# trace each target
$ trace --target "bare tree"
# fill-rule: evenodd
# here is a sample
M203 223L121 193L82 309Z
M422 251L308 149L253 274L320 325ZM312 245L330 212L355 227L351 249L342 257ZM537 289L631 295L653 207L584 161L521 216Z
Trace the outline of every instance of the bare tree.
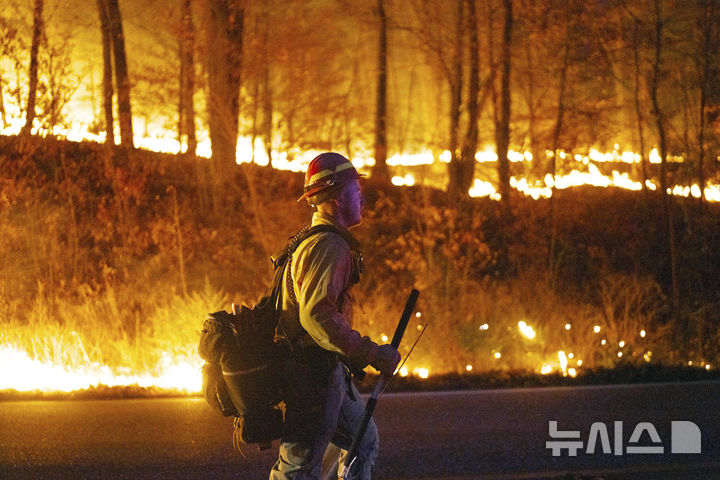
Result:
M501 73L500 78L500 94L496 127L496 147L498 158L498 173L499 189L506 214L510 214L510 180L509 161L507 156L509 148L511 99L510 90L511 62L511 45L513 26L513 12L512 0L503 0L503 10L504 14L500 58Z
M30 58L29 75L29 85L26 115L26 121L21 133L28 134L32 131L32 124L36 115L35 108L36 104L38 80L38 54L43 32L43 0L35 0L33 11L33 29Z
M372 176L381 181L387 182L389 179L389 173L387 165L387 74L388 69L387 60L388 51L387 28L388 19L385 4L385 0L377 0L377 12L379 23L378 58L376 107L375 126L375 144L374 149L375 163L372 169Z
M620 134L624 131L635 131L635 148L640 157L640 173L642 177L642 186L645 202L649 203L648 183L649 177L646 152L644 90L647 77L643 56L648 47L644 40L652 35L646 28L647 23L635 10L645 11L648 6L642 6L637 2L621 0L604 15L595 15L594 18L605 18L606 22L593 22L594 29L593 34L602 57L610 64L617 108L621 116L615 123L620 126Z
M125 50L125 44L122 25L122 19L120 10L118 0L102 0L107 14L108 25L113 53L115 80L117 91L118 114L121 140L121 145L126 148L134 148L131 106L130 101L130 92L131 90L127 66Z
M654 22L655 26L653 67L651 81L651 96L654 116L658 137L661 160L660 175L660 188L663 201L663 212L667 228L671 275L671 302L673 318L679 326L679 294L677 264L677 243L674 225L672 197L668 192L667 167L668 150L667 145L667 120L661 107L659 97L660 83L662 76L662 68L664 45L664 29L666 20L663 16L662 5L662 0L654 0Z
M12 46L17 37L17 29L12 27L8 21L4 18L0 17L0 32L3 32L0 36L0 55L5 56L12 50ZM4 94L5 90L5 82L2 76L3 71L0 69L0 121L2 121L3 127L7 126L7 114L5 106Z
M270 22L269 7L265 1L262 5L262 14L261 25L262 31L261 35L262 43L262 56L261 60L262 76L262 107L263 117L262 134L268 160L268 167L272 167L273 127L273 104L271 78L271 67L269 47L270 41Z
M103 59L103 106L105 122L106 139L105 144L114 145L113 93L112 48L112 42L110 32L110 28L106 0L97 0L97 6L101 28Z
M699 6L701 11L699 20L700 40L699 53L697 61L697 67L700 80L699 119L697 131L698 155L698 184L701 190L699 200L701 207L704 201L706 182L704 161L706 148L705 144L707 125L707 115L708 99L712 82L718 80L712 76L717 70L717 51L720 46L719 9L715 0L699 0Z
M640 21L636 19L633 23L632 52L633 50L634 83L633 94L637 132L641 159L642 185L646 203L648 200L648 178L646 148L645 142L644 125L644 120L642 111L640 90L642 77L641 78L640 45L639 37L640 25Z
M462 193L460 190L460 186L457 182L459 176L455 173L462 168L458 165L461 161L459 153L459 137L462 97L463 71L463 56L464 24L463 20L464 0L456 0L454 39L451 66L449 73L450 93L449 149L451 154L451 160L448 169L450 180L448 191L450 195L456 196Z
M40 71L44 73L39 83L39 89L42 94L38 96L37 104L38 110L37 116L41 121L40 125L49 131L56 126L62 126L65 122L64 109L79 86L82 73L78 72L73 66L71 44L71 33L67 32L62 34L54 36L46 41L46 46L42 49L39 60Z
M239 115L239 99L241 80L244 18L245 12L243 2L239 0L207 0L206 49L207 53L209 130L212 147L212 161L216 175L216 182L228 178L228 174L235 163Z
M467 117L466 133L462 143L461 154L456 160L455 165L451 165L449 171L449 182L448 191L452 194L466 196L472 184L474 175L475 159L479 134L478 123L480 108L480 80L479 47L476 0L465 0L467 11L465 18L468 32L469 76L468 91L466 103Z
M7 126L7 118L5 106L4 101L4 94L3 83L4 83L0 77L0 120L2 124L3 127Z
M547 97L549 87L544 75L547 66L545 50L550 48L544 38L549 30L547 16L552 7L550 3L531 0L521 0L518 16L515 20L521 33L518 38L518 45L519 49L516 62L518 94L520 94L526 109L526 133L529 145L534 161L532 165L536 171L541 171L544 176L546 166L543 161L543 153L549 145L542 131L543 118L541 114L544 101ZM553 22L557 25L562 22Z
M195 29L192 19L192 0L183 0L181 7L180 52L180 79L178 133L181 144L183 136L187 138L187 154L195 156L197 145L195 119L195 111L193 99L195 88L195 57L194 53L195 45Z
M564 40L562 50L562 59L559 71L557 105L557 109L552 139L552 150L553 154L551 162L551 174L554 180L557 173L557 158L559 154L559 147L560 137L563 127L566 106L567 82L567 77L570 60L570 47L569 22L565 22ZM555 255L557 231L556 196L556 186L553 180L552 190L552 194L550 198L551 222L551 234L549 260L551 280L551 285L554 285L555 269Z
M437 109L442 104L448 105L447 136L443 142L450 154L450 162L448 166L448 195L457 198L467 194L472 180L474 165L474 152L470 153L478 144L472 128L477 124L481 103L478 97L478 91L470 78L467 109L469 118L466 133L461 143L461 124L463 109L463 63L466 43L470 44L468 57L479 58L474 53L476 34L472 32L472 9L476 8L476 4L471 5L464 0L456 0L452 2L435 2L418 0L411 4L416 17L405 27L417 42L414 48L420 48L434 67L438 78L443 80L449 91L449 95L437 87ZM469 67L471 77L479 74L479 67L472 58ZM466 34L469 30L470 40L466 42ZM466 4L470 12L466 17L465 12ZM485 85L489 91L490 82ZM469 164L463 162L463 154L465 159ZM438 123L442 128L446 125ZM473 157L471 162L468 155Z

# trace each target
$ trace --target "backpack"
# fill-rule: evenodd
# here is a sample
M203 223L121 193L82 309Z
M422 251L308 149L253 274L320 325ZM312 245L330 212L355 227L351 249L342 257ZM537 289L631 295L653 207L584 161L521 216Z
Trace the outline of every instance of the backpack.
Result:
M328 225L317 225L313 227L306 227L293 237L276 259L271 259L274 266L273 283L269 293L251 308L243 305L238 312L233 304L233 312L219 311L208 315L204 322L198 346L198 353L205 362L202 368L202 390L208 404L222 415L234 417L234 438L240 443L250 444L257 443L260 449L269 448L272 441L281 437L283 426L283 415L278 405L283 400L282 389L281 362L289 353L287 349L274 343L275 330L278 324L279 310L282 304L282 283L287 262L302 241L317 233L330 231L341 234L336 228Z

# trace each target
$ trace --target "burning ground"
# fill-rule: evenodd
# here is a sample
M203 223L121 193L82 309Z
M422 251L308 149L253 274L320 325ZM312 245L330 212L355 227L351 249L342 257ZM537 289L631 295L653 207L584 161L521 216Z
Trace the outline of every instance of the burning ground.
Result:
M233 179L224 189L207 184L205 159L137 151L126 153L89 142L77 143L50 139L3 137L1 155L1 183L0 350L3 366L0 389L55 391L81 390L96 385L149 387L158 391L197 392L200 388L199 360L195 350L201 323L208 312L229 308L231 302L251 304L263 294L271 277L269 259L310 216L308 206L294 202L301 192L302 176L251 164L239 165ZM419 380L449 372L460 375L519 372L563 377L601 368L654 366L688 367L713 371L719 363L718 286L720 213L715 203L706 203L701 212L694 198L676 197L681 295L680 323L672 321L668 295L668 259L660 196L613 187L584 186L557 190L553 262L549 262L552 234L549 199L513 195L511 220L502 214L500 205L487 197L450 202L444 192L428 187L381 187L369 179L366 189L369 206L364 223L355 232L365 246L366 270L358 292L357 328L379 341L391 333L407 292L414 285L423 292L410 332L430 327L400 375Z

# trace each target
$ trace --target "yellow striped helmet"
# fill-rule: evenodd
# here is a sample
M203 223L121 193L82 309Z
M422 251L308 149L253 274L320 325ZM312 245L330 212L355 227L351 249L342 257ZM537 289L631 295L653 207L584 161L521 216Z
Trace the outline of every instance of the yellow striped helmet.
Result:
M307 199L309 203L316 205L328 200L333 197L333 194L339 192L343 184L347 181L361 177L351 162L341 154L333 152L326 152L317 156L309 163L305 178L304 193L297 201Z

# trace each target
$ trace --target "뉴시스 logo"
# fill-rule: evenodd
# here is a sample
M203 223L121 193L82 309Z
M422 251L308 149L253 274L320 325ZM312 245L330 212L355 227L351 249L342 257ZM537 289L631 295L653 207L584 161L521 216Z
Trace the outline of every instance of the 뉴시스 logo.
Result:
M591 425L588 435L585 450L586 454L604 453L619 456L626 454L665 454L665 447L654 425L649 422L641 422L636 424L629 438L627 445L623 445L623 429L624 425L622 421L613 421L612 448L610 433L606 424L602 422L596 422ZM701 433L699 427L691 421L671 421L670 454L701 454ZM564 452L569 456L577 456L578 451L583 449L583 443L580 430L558 430L558 421L549 421L549 433L551 440L546 442L546 448L551 449L553 457L562 456ZM652 445L640 444L645 433L650 438Z

